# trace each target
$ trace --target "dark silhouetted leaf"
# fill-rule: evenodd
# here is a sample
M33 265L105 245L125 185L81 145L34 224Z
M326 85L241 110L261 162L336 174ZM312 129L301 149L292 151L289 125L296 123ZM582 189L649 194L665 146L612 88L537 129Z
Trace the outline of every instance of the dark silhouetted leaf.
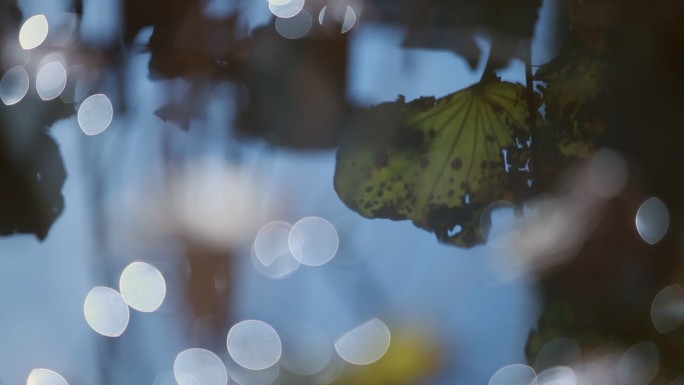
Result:
M488 205L500 199L518 203L528 194L529 128L530 124L525 86L492 79L439 99L422 98L406 104L401 97L397 102L383 104L371 109L367 115L353 127L348 138L342 143L338 152L335 185L338 195L350 208L368 218L410 219L417 226L435 233L440 241L467 247L485 242L480 227L480 218Z
M44 102L34 97L28 97L16 105L9 106L0 105L0 187L0 235L9 235L19 233L33 233L41 240L45 238L52 224L61 213L64 207L64 201L61 190L66 177L66 173L57 144L45 130L55 121L73 114L73 107L62 103L58 100Z
M151 53L149 66L151 78L166 79L180 77L191 77L233 79L240 66L241 49L236 35L237 31L238 13L234 13L226 17L216 18L209 17L204 10L207 1L199 0L181 0L144 2L127 0L124 7L127 25L124 35L127 41L131 41L143 26L154 26L148 47Z
M347 66L347 34L328 33L319 25L312 28L307 37L294 40L284 38L278 34L273 24L254 30L244 75L241 80L247 91L247 102L239 120L237 134L242 136L259 137L279 146L301 149L331 148L337 146L348 108L346 100Z
M475 41L476 34L483 34L492 39L491 63L493 68L504 67L512 57L521 57L526 48L519 45L520 41L531 39L542 0L410 0L395 2L389 2L382 0L371 1L381 18L408 23L408 33L404 44L409 47L450 50L464 57L472 67L476 66L480 58L480 51ZM401 8L397 3L402 4Z

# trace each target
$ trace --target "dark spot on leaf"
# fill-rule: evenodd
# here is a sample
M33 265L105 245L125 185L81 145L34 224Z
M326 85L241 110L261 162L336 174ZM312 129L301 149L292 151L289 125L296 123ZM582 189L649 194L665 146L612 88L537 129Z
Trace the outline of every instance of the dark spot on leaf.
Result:
M454 194L454 190L449 190L447 194L448 197L452 197Z
M393 220L400 220L406 218L396 210L396 207L389 205L383 205L383 206L373 211L372 215L375 217L386 218Z
M371 186L367 186L365 189L366 192L371 192L373 189L373 187Z
M451 162L451 166L453 170L458 170L462 168L462 161L460 158L456 158Z
M429 166L430 162L429 157L425 155L422 155L420 159L420 164L421 168L426 168Z
M369 209L373 206L371 202L367 202L364 206L365 209Z
M421 148L423 144L424 140L424 135L422 131L418 129L405 129L399 131L395 140L396 145L399 150L407 150L412 149L417 150Z

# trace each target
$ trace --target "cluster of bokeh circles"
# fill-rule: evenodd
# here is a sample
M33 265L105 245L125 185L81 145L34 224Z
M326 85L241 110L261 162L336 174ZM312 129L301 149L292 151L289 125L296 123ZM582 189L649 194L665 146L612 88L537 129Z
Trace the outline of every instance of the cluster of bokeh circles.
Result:
M256 319L243 320L231 326L225 340L225 351L217 352L197 347L186 349L177 354L173 364L172 377L164 373L159 375L155 383L176 383L180 385L225 385L231 380L242 385L274 383L280 375L281 367L294 375L316 377L316 383L325 384L334 381L343 371L346 364L368 365L382 358L389 349L391 336L389 327L378 318L372 318L343 332L335 341L325 332L313 325L294 319L284 319L272 324ZM252 261L257 270L268 277L278 279L290 276L300 266L322 266L334 258L339 246L338 232L332 223L322 217L310 216L291 224L281 221L269 222L258 231L252 245ZM130 317L129 307L141 312L153 312L161 306L166 294L166 285L162 273L149 263L137 261L130 264L122 271L119 281L119 290L98 285L87 294L84 304L84 312L87 323L96 332L107 337L118 337L125 331Z
M255 383L267 385L275 382L279 376L281 366L294 375L315 377L315 383L323 385L332 382L343 372L345 363L356 365L368 365L380 359L388 350L390 342L390 331L386 324L376 317L346 332L333 345L325 333L310 325L292 320L285 320L274 327L260 320L244 320L232 326L226 338L226 346L229 357L227 366L219 355L207 349L193 348L182 351L177 355L173 365L173 376L178 385L226 385L230 378L238 384L247 385Z
M268 0L270 12L276 17L275 26L278 33L282 36L289 39L297 39L305 37L312 29L314 21L314 17L310 11L305 8L305 0ZM332 0L318 11L317 20L321 26L334 25L338 27L340 33L345 33L349 31L356 25L362 10L361 3L359 2Z
M79 17L72 14L64 14L55 22L56 28L52 30L45 15L39 14L30 17L23 23L19 31L16 44L6 44L3 54L4 65L12 65L0 79L0 100L7 106L17 105L31 92L32 74L35 92L40 99L47 102L59 98L65 103L76 103L78 124L82 131L89 136L100 134L108 128L112 121L114 114L112 103L105 94L98 93L87 95L92 85L88 76L88 70L81 64L69 65L69 58L62 54L61 48L67 47L72 36L75 32ZM40 47L52 36L55 50L47 53ZM37 54L41 57L31 59ZM37 67L33 62L37 60Z
M549 385L614 384L645 385L651 383L654 379L660 366L660 359L656 345L648 341L635 344L624 351L609 351L602 354L583 358L581 348L575 341L569 338L557 338L544 345L539 351L534 363L534 367L523 364L513 364L502 367L491 376L489 385ZM682 384L683 378L677 380L671 384Z
M251 252L253 265L260 274L273 279L281 279L292 275L301 265L312 266L321 266L327 263L336 255L339 245L339 237L335 226L327 220L320 217L313 216L304 218L293 224L283 221L273 221L262 227L255 237Z

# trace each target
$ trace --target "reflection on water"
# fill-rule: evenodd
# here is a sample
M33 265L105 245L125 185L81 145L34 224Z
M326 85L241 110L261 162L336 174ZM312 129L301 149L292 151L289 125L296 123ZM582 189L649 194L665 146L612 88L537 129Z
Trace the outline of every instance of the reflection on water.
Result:
M3 99L19 103L29 91L30 79L35 79L35 91L42 100L76 104L76 116L54 128L69 168L68 206L71 213L53 234L51 257L70 267L72 246L96 240L91 228L66 242L61 237L71 229L84 229L83 222L91 223L90 212L106 204L110 217L112 250L93 260L109 262L87 271L109 287L118 280L120 292L100 285L77 299L79 309L71 309L99 335L84 326L95 347L86 350L94 366L102 358L101 376L114 383L134 383L138 380L158 384L225 384L228 380L223 362L234 360L236 365L228 364L231 380L241 384L269 384L284 378L306 378L310 383L327 384L341 378L350 367L381 362L390 345L390 331L378 318L365 323L371 310L403 304L406 283L418 288L430 275L429 271L417 279L410 267L418 254L430 262L441 261L429 269L443 270L450 277L465 275L466 260L413 233L411 228L380 223L381 238L394 240L376 245L377 232L355 215L344 230L335 219L351 215L335 197L331 184L333 152L298 154L245 145L246 152L225 156L225 126L193 125L194 132L180 133L158 121L152 113L161 96L169 92L168 84L152 83L147 78L148 52L132 50L131 76L129 105L122 104L115 86L117 74L106 69L107 59L90 52L78 57L62 50L63 58L39 50L53 48L52 33L58 29L51 21L49 37L33 52L40 65L13 68L0 88L2 96L13 75L19 79ZM167 268L180 270L175 281L150 264L130 260L149 260L145 254L153 250L163 258L178 258L178 249L189 245L209 248L216 256L239 265L250 258L249 250L239 248L254 241L254 263L264 275L287 280L272 281L253 291L252 266L241 270L217 287L234 285L238 304L229 309L235 317L264 319L294 311L305 322L296 326L271 326L256 320L256 330L242 330L244 323L237 324L221 348L183 350L196 344L180 307L149 315L129 311L152 312L171 301L182 302L182 289L165 286L183 286L187 266L170 262ZM356 28L360 11L347 5L328 9L326 17L337 23L335 34ZM430 303L427 307L444 318L449 311L440 303L449 290L423 290L410 301ZM225 105L233 100L233 88L228 88L229 98L210 107L233 120L234 116ZM95 198L90 208L88 190L100 188L101 179L105 180L106 199ZM143 245L136 249L114 233L131 231ZM287 220L275 237L268 236L268 221L280 218ZM127 186L131 206L120 206L118 178ZM279 22L305 20L304 26L314 24L307 9ZM163 183L154 178L163 173L160 158L173 168L170 179ZM194 157L209 147L218 153L211 161ZM313 87L305 70L298 85ZM76 132L94 136L110 131L96 139L69 136ZM165 139L170 143L165 159L159 149ZM357 262L341 269L338 257ZM156 250L158 238L172 246ZM302 264L318 268L302 268L295 276L289 275ZM384 301L384 290L399 297ZM348 241L344 257L342 241L345 230ZM83 150L91 162L80 164ZM3 370L1 376L26 375ZM225 124L218 115L211 115L218 125ZM255 153L258 160L250 164L249 152ZM71 372L82 375L87 369L76 368ZM406 268L408 273L400 277L397 270ZM120 337L113 342L103 336ZM130 176L144 174L140 181ZM333 346L332 338L343 336ZM137 223L130 217L146 218ZM264 176L264 184L255 175Z

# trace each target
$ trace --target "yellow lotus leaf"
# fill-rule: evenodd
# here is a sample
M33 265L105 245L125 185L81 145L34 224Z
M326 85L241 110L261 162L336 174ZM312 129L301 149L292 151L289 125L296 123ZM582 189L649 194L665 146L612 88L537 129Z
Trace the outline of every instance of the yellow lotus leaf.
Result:
M395 102L378 105L352 124L338 151L335 178L335 188L342 201L353 210L368 218L410 219L416 226L435 233L439 240L460 246L469 247L485 241L480 224L480 217L489 204L501 199L519 204L529 190L530 179L529 170L529 112L526 89L521 85L494 79L479 83L439 99L424 97L407 104L401 97ZM542 120L535 112L535 119Z

